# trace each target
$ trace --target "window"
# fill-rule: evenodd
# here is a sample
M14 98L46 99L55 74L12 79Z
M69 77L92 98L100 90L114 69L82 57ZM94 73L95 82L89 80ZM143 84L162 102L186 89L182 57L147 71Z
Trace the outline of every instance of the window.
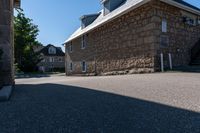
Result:
M169 40L168 36L163 36L165 35L161 36L161 40L160 38L161 43L161 47L164 48L169 46Z
M195 25L195 20L190 18L189 18L187 23L190 25Z
M51 54L56 54L56 49L53 47L49 47L48 51L50 55Z
M167 30L167 21L168 20L164 19L162 21L162 32L165 32L166 34Z
M54 58L52 57L50 57L49 60L49 62L54 62Z
M85 61L84 61L81 63L82 67L82 72L86 72L87 70L87 66Z
M70 72L71 71L73 71L73 65L72 61L69 65Z
M59 62L63 62L61 56L58 60Z
M188 12L182 11L181 10L183 22L188 25L194 26L199 24L197 22L198 18L196 15L195 15Z
M72 43L71 41L69 48L69 50L72 54L73 51L73 48Z
M86 43L86 36L84 35L82 36L81 47L83 49L85 49Z

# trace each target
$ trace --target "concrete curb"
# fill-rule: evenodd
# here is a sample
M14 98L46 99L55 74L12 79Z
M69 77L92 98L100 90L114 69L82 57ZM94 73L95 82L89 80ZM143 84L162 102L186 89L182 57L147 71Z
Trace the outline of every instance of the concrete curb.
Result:
M0 103L1 101L5 101L9 100L10 97L13 89L13 86L4 86L0 91Z

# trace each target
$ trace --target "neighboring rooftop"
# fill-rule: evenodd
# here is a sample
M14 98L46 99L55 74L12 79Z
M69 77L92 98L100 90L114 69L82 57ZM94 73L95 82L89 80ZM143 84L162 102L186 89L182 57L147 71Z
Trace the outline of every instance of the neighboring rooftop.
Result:
M102 25L113 20L114 19L121 16L122 15L144 4L150 1L151 0L126 0L124 4L123 4L119 7L108 14L106 15L104 15L104 10L102 10L101 9L100 14L90 25L86 25L88 26L83 28L82 27L78 28L65 42L65 44L68 43L74 39L81 36L81 35L85 34L94 29L97 28ZM169 4L175 6L193 13L198 14L200 15L200 9L182 0L159 0L161 1ZM103 3L109 0L101 0L102 4Z
M62 50L61 47L55 47L54 45L50 44L46 46L39 51L39 52L44 54L46 56L65 56L65 54ZM56 50L56 54L50 54L49 51L49 47L54 47Z

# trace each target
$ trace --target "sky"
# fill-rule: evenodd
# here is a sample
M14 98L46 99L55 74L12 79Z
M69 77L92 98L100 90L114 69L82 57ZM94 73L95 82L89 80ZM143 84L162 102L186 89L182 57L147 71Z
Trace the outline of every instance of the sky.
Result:
M38 41L40 41L43 45L52 44L61 47L64 42L76 29L80 27L80 21L79 19L82 15L95 13L100 11L102 7L100 1L101 0L21 0L22 2L22 9L23 9L26 16L32 19L34 24L38 25L40 31L38 37ZM198 0L184 0L186 1L200 8L200 1Z

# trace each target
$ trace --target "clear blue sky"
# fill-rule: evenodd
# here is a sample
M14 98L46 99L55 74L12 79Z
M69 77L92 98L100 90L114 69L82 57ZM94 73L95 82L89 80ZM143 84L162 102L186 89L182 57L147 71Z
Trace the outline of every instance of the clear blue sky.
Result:
M22 7L27 17L33 19L33 23L34 23L39 26L40 32L38 38L38 40L44 44L44 45L51 44L49 43L59 46L70 36L71 32L72 33L80 26L80 22L79 18L83 15L97 12L101 10L101 7L100 0L21 0L22 2ZM198 0L184 0L198 7L200 7L200 1Z

